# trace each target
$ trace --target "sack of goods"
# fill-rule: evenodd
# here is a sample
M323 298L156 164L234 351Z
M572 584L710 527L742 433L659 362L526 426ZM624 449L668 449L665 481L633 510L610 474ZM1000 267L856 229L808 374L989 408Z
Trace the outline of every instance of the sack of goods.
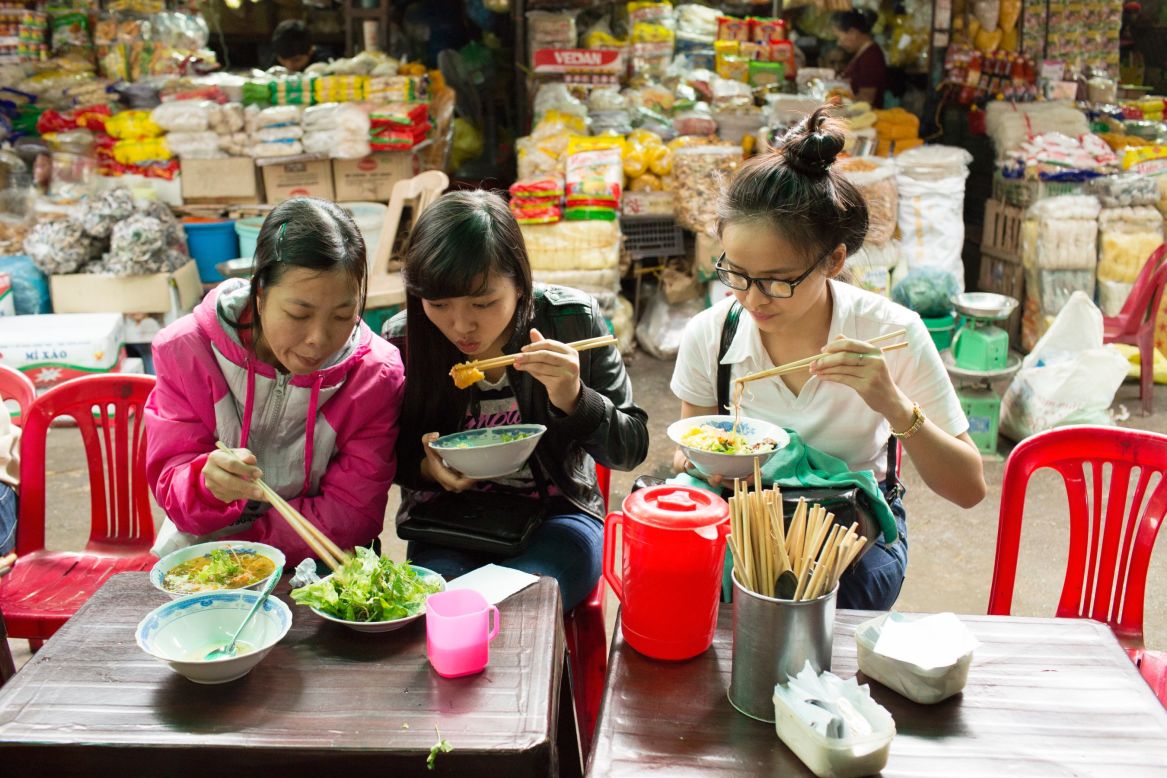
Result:
M963 208L965 184L973 157L966 150L956 147L933 145L912 149L896 157L896 181L898 193L898 225L901 235L900 244L910 269L925 266L943 270L955 276L963 291L964 268L961 254L964 243L964 227Z
M410 150L424 141L432 127L429 121L428 104L399 103L385 105L374 109L370 114L369 146L375 151L390 150Z
M301 120L304 133L302 143L306 152L313 154L323 154L340 159L361 159L372 153L369 141L370 117L366 112L354 104L328 103L306 109Z

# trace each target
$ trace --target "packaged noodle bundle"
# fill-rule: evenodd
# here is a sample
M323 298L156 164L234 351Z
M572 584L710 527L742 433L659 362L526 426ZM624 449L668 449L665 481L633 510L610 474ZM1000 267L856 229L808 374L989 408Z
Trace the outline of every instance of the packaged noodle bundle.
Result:
M269 82L269 102L274 105L310 105L313 101L313 79L309 77L288 76Z
M546 176L537 178L521 179L510 186L509 191L512 198L537 199L546 199L559 200L565 195L564 181L562 177L552 176Z
M547 224L559 222L564 216L559 206L553 204L536 207L515 208L512 202L512 212L515 216L517 222L524 225L537 224Z
M153 138L141 138L118 141L114 148L113 154L116 161L123 165L140 165L151 162L171 160L173 156L164 138L160 137Z
M366 100L367 93L368 76L324 76L314 80L312 88L312 95L316 103L337 102L352 102Z
M151 120L151 112L142 110L133 110L122 112L106 120L105 125L107 133L114 138L122 140L153 138L163 135L164 129Z
M386 103L424 103L429 100L428 78L423 75L399 75L384 77L373 77L366 83L366 99L371 102Z
M196 133L207 131L210 123L210 115L216 104L203 100L176 100L162 103L150 113L151 120L165 131L170 132Z
M369 117L374 126L387 124L394 125L419 125L429 122L429 104L420 103L394 102L376 107L370 112Z
M574 201L602 202L609 205L613 209L618 208L623 179L620 148L605 148L573 153L568 156L566 166L566 192L569 208Z

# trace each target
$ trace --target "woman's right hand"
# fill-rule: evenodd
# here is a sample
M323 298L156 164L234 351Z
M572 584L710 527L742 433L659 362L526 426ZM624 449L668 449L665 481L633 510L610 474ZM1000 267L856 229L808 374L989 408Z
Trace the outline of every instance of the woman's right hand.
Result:
M422 435L422 444L425 455L420 467L421 477L436 482L444 489L451 492L461 492L473 487L476 481L463 475L457 471L446 466L437 452L430 447L429 443L441 437L438 431Z
M263 494L255 481L262 478L263 472L256 466L256 459L253 453L245 448L233 449L234 456L223 451L217 450L210 453L202 471L203 480L207 488L216 498L225 503L230 503L240 500L263 500Z

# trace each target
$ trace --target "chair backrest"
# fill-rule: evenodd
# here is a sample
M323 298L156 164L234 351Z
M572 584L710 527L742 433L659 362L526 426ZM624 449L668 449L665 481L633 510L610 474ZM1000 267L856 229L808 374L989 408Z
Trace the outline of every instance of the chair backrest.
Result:
M437 199L449 185L449 178L444 172L437 170L429 170L411 178L399 181L394 185L388 205L384 222L370 267L370 273L375 276L385 275L390 272L390 263L392 251L396 239L405 205L407 201L416 201L412 208L412 219L415 224L420 213Z
M0 406L5 401L14 401L18 406L21 420L25 417L29 408L35 399L35 387L31 380L21 372L6 365L0 365Z
M117 552L151 545L155 534L145 473L146 450L143 406L155 383L153 376L108 374L78 378L59 385L38 398L25 416L21 442L21 489L16 551L21 555L45 548L46 440L52 420L64 416L73 417L80 432L88 463L91 506L91 533L87 550Z
M1164 287L1167 282L1167 262L1163 262L1167 255L1167 244L1161 244L1150 256L1139 273L1132 287L1131 291L1118 316L1125 320L1124 330L1132 333L1137 331L1141 325L1149 321L1153 321L1158 311Z
M1123 428L1079 426L1059 428L1035 435L1017 445L1005 465L995 564L988 610L993 615L1009 615L1012 604L1026 490L1032 473L1042 468L1054 469L1064 479L1069 506L1068 557L1057 617L1087 617L1108 623L1122 642L1136 647L1142 644L1143 607L1148 566L1156 536L1167 509L1167 435Z

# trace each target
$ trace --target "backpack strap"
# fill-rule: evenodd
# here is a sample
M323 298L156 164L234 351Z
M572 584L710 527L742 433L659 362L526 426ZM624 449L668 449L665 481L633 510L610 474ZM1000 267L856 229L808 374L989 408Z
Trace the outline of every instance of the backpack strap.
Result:
M730 379L731 365L722 362L732 343L737 330L743 308L736 300L728 309L722 332L716 367L717 373L717 393L718 413L723 413L730 401Z

